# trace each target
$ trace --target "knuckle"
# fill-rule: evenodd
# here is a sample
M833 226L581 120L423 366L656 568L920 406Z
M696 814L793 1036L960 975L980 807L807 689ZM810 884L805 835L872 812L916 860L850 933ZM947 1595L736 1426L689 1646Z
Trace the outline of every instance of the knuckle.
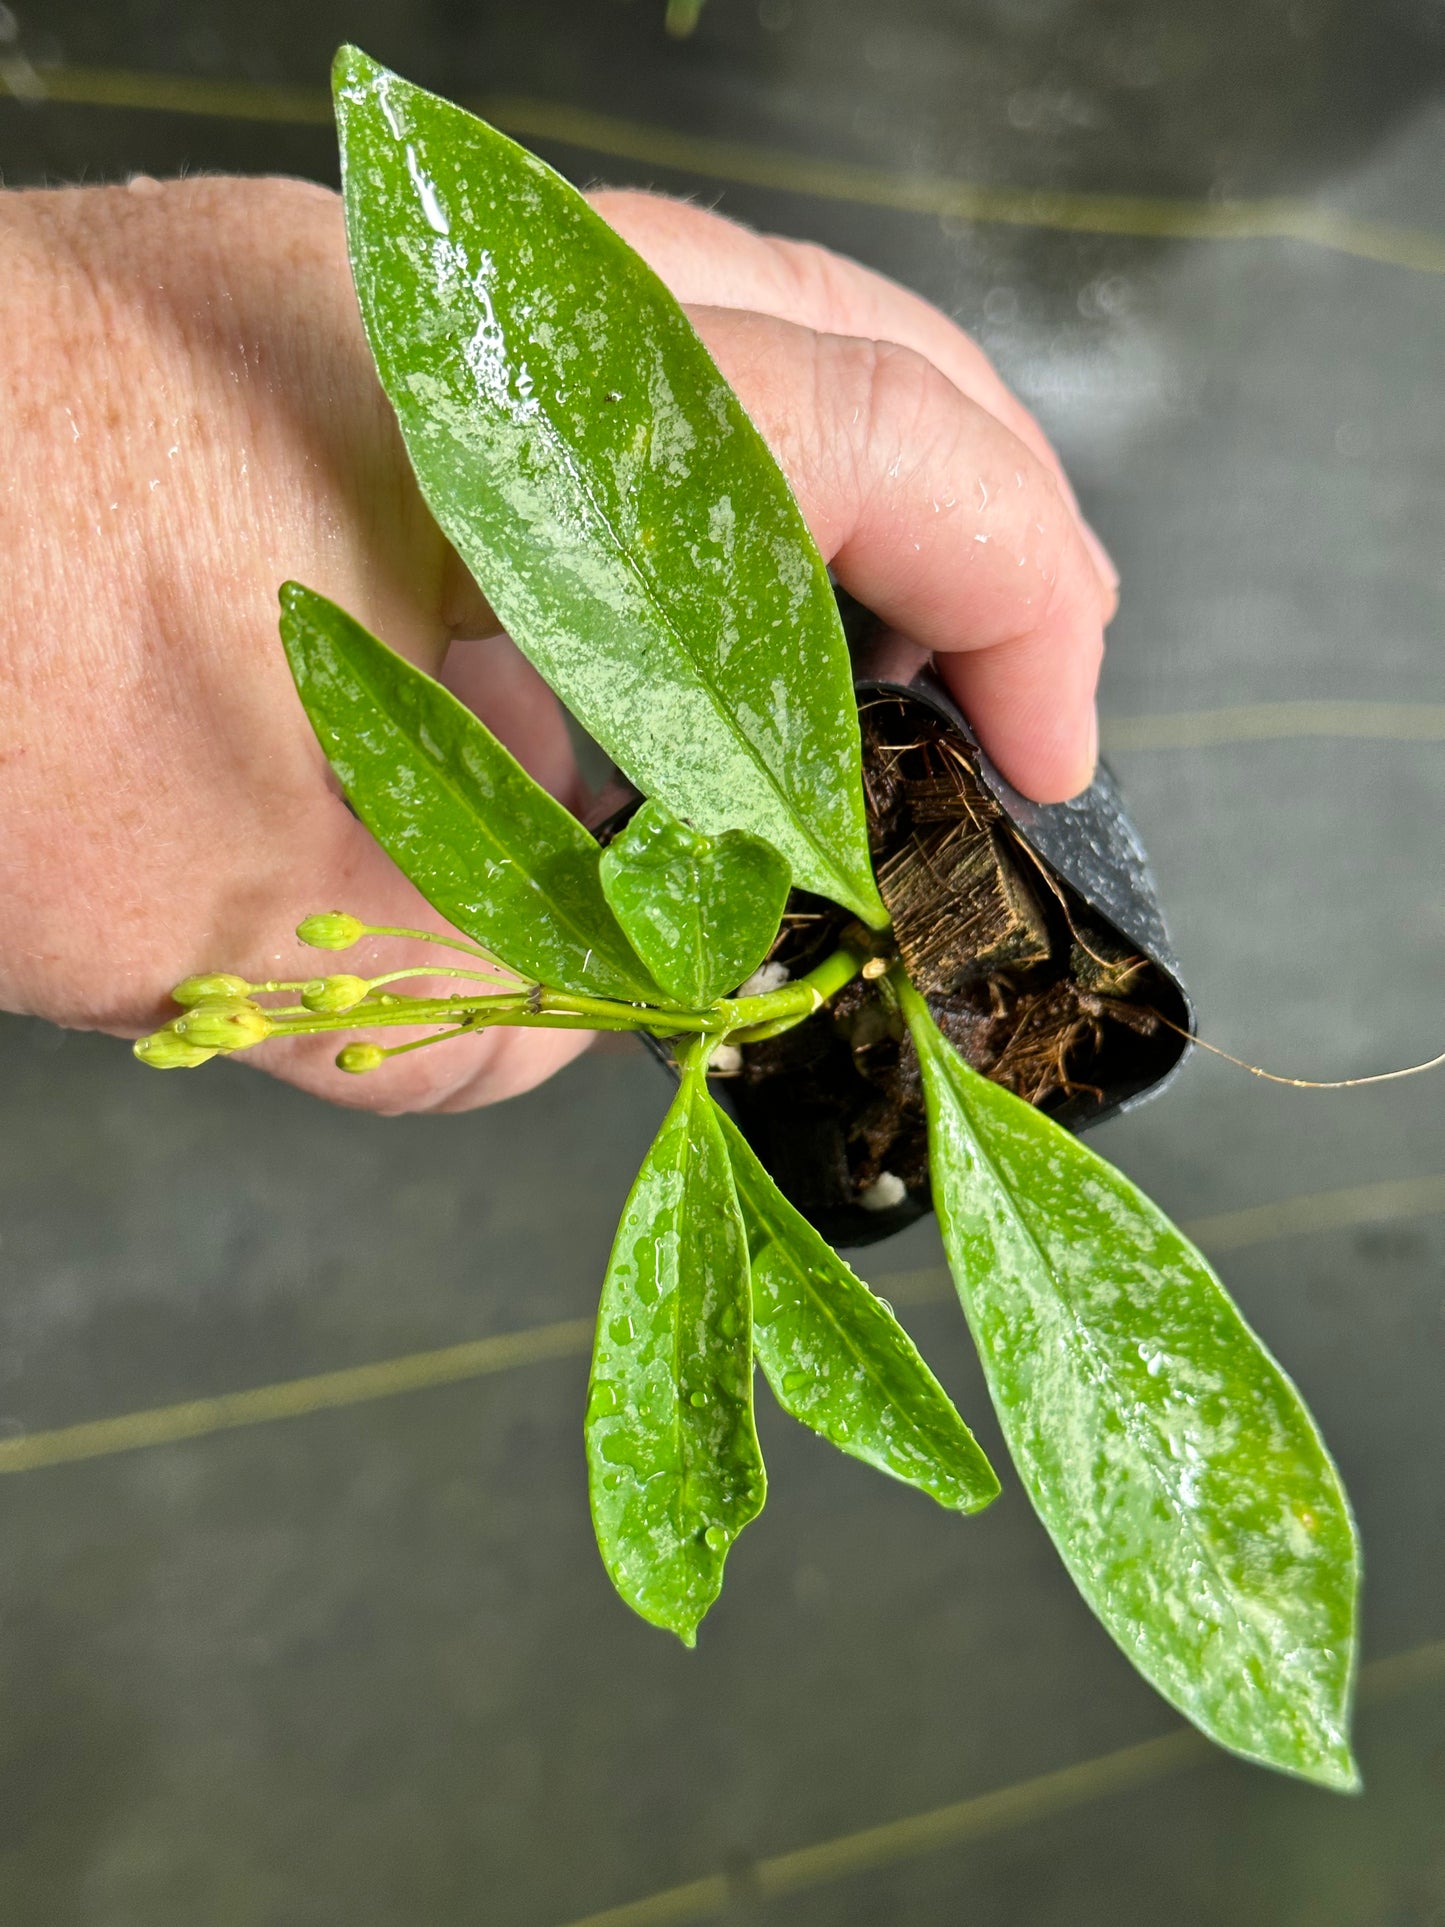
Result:
M957 417L962 398L928 360L914 350L885 340L858 343L856 376L863 398L865 431L859 446L867 461L867 479L872 490L892 490L909 482L938 455L940 441L955 445L962 430Z
M850 263L816 243L771 236L768 241L781 291L801 318L820 332L848 333L846 323L854 303L856 271Z

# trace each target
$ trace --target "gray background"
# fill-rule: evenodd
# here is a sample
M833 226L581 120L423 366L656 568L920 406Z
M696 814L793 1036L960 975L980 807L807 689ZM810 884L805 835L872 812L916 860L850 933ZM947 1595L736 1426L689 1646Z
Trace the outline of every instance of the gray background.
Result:
M1286 1092L1199 1057L1166 1098L1095 1140L1205 1241L1249 1316L1302 1383L1346 1473L1368 1546L1367 1659L1430 1648L1411 1670L1376 1673L1358 1733L1368 1792L1346 1802L1203 1752L1111 1793L1107 1766L967 1818L932 1852L897 1842L861 1873L834 1855L787 1897L767 1899L766 1857L1047 1775L1174 1727L1077 1601L1016 1486L981 1519L958 1522L763 1412L772 1493L691 1656L614 1600L590 1542L580 1444L581 1354L300 1418L0 1478L0 1919L49 1927L552 1927L711 1874L727 1886L616 1913L617 1927L718 1916L751 1923L1418 1927L1445 1922L1445 1511L1440 1470L1445 1180L1439 1077L1333 1096ZM636 127L616 154L538 141L576 179L652 183L850 252L924 291L977 333L1056 438L1126 581L1103 686L1119 771L1151 851L1206 1036L1304 1076L1348 1075L1423 1057L1441 1044L1445 957L1441 884L1445 277L1289 240L1200 242L984 224L657 166ZM694 40L668 41L652 0L285 5L52 0L0 19L0 78L22 94L78 92L117 72L320 86L341 37L454 94L522 97L900 177L1213 201L1288 196L1445 238L1445 10L1437 0L1209 0L1190 8L1131 0L712 0ZM234 1066L183 1079L147 1076L117 1043L0 1023L0 1437L17 1437L589 1315L621 1198L666 1097L650 1062L615 1047L504 1109L464 1119L386 1121L336 1114ZM0 96L0 167L10 185L202 168L335 175L324 126ZM866 1263L994 1449L982 1387L925 1224ZM1325 700L1343 705L1335 734L1167 747L1163 718L1229 706ZM1415 705L1402 727L1364 705Z

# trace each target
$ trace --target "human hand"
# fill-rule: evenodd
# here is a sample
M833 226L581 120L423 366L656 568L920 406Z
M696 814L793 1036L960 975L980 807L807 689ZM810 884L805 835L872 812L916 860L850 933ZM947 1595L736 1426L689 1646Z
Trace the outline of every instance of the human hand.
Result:
M295 978L318 966L285 935L307 911L344 905L377 923L436 926L438 920L345 808L295 696L276 635L276 586L293 576L328 594L468 701L539 779L570 804L580 800L567 736L551 694L505 639L486 639L489 611L425 512L360 334L336 197L296 182L215 180L0 196L0 332L13 362L0 394L6 596L0 639L0 1006L132 1036L167 1014L167 986L200 967ZM702 334L781 459L820 542L853 592L926 647L973 646L949 667L995 759L1025 790L1062 796L1087 778L1092 687L1102 623L1113 604L1040 437L963 335L912 297L834 258L759 239L699 211L642 195L602 195L597 204L689 302ZM321 1095L382 1110L467 1108L530 1087L583 1047L575 1034L494 1030L357 1081L336 1070L326 1038L269 1043L247 1059ZM427 960L391 945L347 960L360 972Z

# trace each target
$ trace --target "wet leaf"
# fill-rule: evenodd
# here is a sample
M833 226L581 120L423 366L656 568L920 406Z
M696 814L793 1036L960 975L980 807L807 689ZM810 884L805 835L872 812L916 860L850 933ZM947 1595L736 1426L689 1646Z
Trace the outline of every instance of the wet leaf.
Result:
M920 1489L949 1509L972 1513L989 1504L1000 1492L997 1478L967 1426L893 1314L780 1192L732 1120L719 1113L750 1247L755 1354L778 1401L792 1416L853 1457Z
M1344 1791L1359 1784L1347 1734L1356 1645L1358 1550L1347 1500L1326 1449L1296 1390L1243 1320L1204 1259L1125 1177L1036 1110L970 1070L938 1032L921 998L905 986L905 1008L923 1065L935 1199L949 1258L1010 1450L1034 1504L1085 1598L1140 1671L1204 1733L1244 1756Z
M439 684L386 647L334 603L295 582L281 588L281 634L295 682L319 741L359 817L436 910L514 969L550 986L630 1001L661 999L605 902L598 873L599 847L582 826L523 770L476 716Z
M842 902L879 928L887 921L868 863L858 726L847 649L825 568L781 471L672 296L639 258L555 172L488 126L345 47L336 59L335 88L352 265L367 335L427 501L509 632L595 738L644 791L711 834L738 827L762 835L787 857L799 885Z
M658 983L680 1004L702 1008L742 983L764 959L777 932L790 887L787 861L763 839L736 830L711 838L688 826L655 800L644 804L601 855L601 882L606 898L629 940Z
M604 1563L620 1595L643 1617L694 1644L697 1625L720 1590L728 1547L764 1504L766 1481L752 1410L752 1343L746 1241L728 1158L699 1056L686 1060L682 1084L633 1187L621 1220L601 1296L587 1412L586 1442L593 1521Z

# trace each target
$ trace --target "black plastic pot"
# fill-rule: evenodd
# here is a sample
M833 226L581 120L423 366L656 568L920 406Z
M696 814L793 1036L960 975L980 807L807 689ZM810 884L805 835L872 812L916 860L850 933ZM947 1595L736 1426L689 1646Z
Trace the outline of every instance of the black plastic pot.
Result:
M1109 937L1144 963L1136 981L1135 1001L1161 1019L1146 1036L1122 1029L1089 1067L1089 1081L1041 1105L1071 1130L1082 1131L1139 1104L1163 1088L1188 1054L1194 1014L1169 943L1149 863L1111 773L1103 765L1089 791L1065 805L1039 805L1022 796L996 771L935 671L863 639L854 640L858 698L866 721L875 705L897 705L904 737L923 721L943 730L965 756L1007 824L1055 887L1046 893L1061 920ZM877 1100L864 1079L850 1082L842 1058L824 1038L834 1019L826 1011L770 1046L748 1047L743 1075L719 1083L739 1124L785 1193L833 1243L858 1246L888 1237L931 1210L925 1156L914 1150L902 1197L892 1204L874 1194L865 1205L853 1177L852 1141ZM806 969L846 921L840 912L832 928L795 963ZM917 1094L916 1126L922 1130L921 1093ZM797 905L817 912L816 900L798 899ZM770 1066L757 1062L764 1050L773 1052Z
M1077 1003L1075 1053L1060 1045L1055 1087L1031 1099L1073 1131L1082 1131L1157 1094L1176 1072L1189 1050L1194 1014L1172 953L1147 858L1110 772L1102 764L1090 791L1066 804L1039 805L1022 796L995 770L938 676L915 655L872 639L877 628L847 608L866 746L878 738L911 746L919 734L946 746L949 760L965 762L1021 867L1049 930L1050 960L1022 972L1008 968L973 980L962 998L929 995L936 1018L975 1066L1009 1084L1007 1051L995 1065L974 1041L1014 1020L987 1016L987 1000L1017 997L1020 984L1042 981L1061 1010L1059 1037ZM859 984L832 1006L778 1039L744 1048L741 1073L716 1079L715 1089L785 1194L834 1244L860 1246L888 1237L931 1210L922 1101L915 1054L873 986ZM796 892L774 956L798 975L831 950L850 919L834 906ZM1075 983L1070 956L1088 972L1095 954L1128 956L1129 1007ZM630 814L635 801L615 810L598 833L606 840ZM887 835L871 810L876 860L888 854ZM1042 1011L1041 990L1024 991ZM1074 1054L1087 1060L1074 1075Z

